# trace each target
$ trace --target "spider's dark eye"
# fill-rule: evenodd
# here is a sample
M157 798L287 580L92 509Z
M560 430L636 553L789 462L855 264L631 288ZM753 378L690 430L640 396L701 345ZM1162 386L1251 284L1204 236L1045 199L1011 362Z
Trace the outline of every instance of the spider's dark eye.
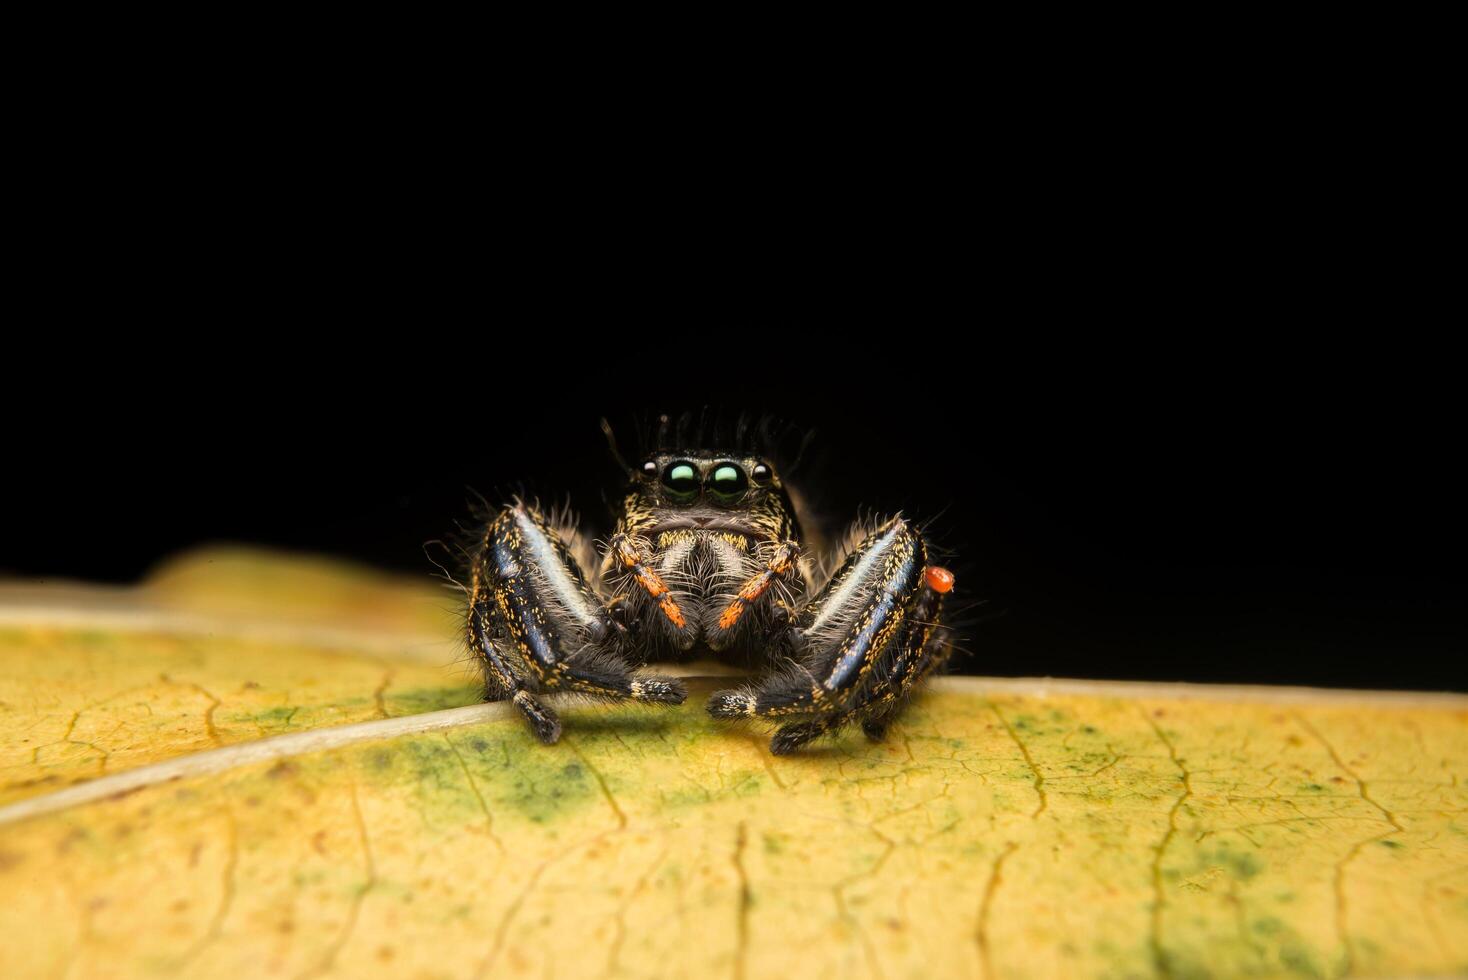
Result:
M642 473L646 476L651 477L656 475L657 471L657 464L655 461L649 460L642 465Z
M667 466L663 473L662 484L676 497L690 497L698 492L699 485L697 469L693 464L685 461L675 461Z
M749 484L742 469L731 463L721 463L714 468L709 478L709 486L715 495L729 499L743 493Z
M762 486L767 485L771 482L772 474L770 468L762 463L755 465L752 471L752 477L754 484Z

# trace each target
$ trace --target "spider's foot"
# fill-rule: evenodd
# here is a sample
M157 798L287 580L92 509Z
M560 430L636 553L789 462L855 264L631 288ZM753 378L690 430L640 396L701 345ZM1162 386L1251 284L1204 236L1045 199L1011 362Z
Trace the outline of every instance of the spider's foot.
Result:
M862 731L871 742L881 742L885 739L888 727L888 721L881 719L868 719L862 723Z
M756 695L740 691L731 690L716 692L707 703L706 709L710 715L717 718L730 719L752 716L756 713Z
M822 720L784 725L777 731L770 744L771 752L776 755L790 754L827 732L830 726Z
M665 676L638 677L629 682L629 697L634 700L661 704L678 705L683 704L687 697L687 690L682 681L676 678Z
M557 742L561 734L561 723L556 714L526 691L520 690L513 695L512 702L526 719L537 738L543 743L548 745Z
M820 693L813 683L809 672L799 667L791 666L786 669L778 670L747 687L715 692L707 703L706 710L715 718L732 719L759 716L776 716L810 712Z

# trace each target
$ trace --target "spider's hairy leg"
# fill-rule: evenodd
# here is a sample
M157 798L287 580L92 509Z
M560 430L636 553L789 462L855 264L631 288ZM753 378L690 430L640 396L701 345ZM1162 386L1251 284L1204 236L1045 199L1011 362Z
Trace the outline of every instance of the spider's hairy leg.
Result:
M944 591L938 591L925 573L924 582L901 633L886 650L875 655L872 679L856 692L845 710L833 712L805 725L796 724L783 726L772 741L772 750L778 754L788 753L824 733L838 729L854 718L860 718L863 732L872 741L882 742L891 723L901 712L920 683L946 663L953 653L951 630L939 622Z
M915 684L940 661L936 652L929 652L929 642L938 626L943 593L952 582L929 573L925 543L918 529L899 516L878 527L859 545L799 615L794 629L805 651L797 663L760 680L752 688L715 693L707 708L715 717L804 717L803 721L783 726L771 741L771 751L782 755L858 717L875 718L884 728Z
M561 724L556 714L530 694L526 684L514 671L506 654L497 644L490 624L494 621L495 609L489 601L477 600L471 603L469 618L469 646L483 666L485 679L485 701L495 701L509 699L524 716L538 739L546 744L552 744L560 738Z
M925 583L909 621L909 630L901 651L888 674L872 692L864 710L863 731L871 741L881 741L893 719L899 714L911 694L919 683L946 663L953 653L951 630L939 624L943 594Z
M682 682L670 677L634 676L625 652L625 631L617 615L617 602L600 603L582 568L558 534L535 508L518 502L501 510L488 526L474 559L470 596L469 634L471 647L484 666L487 699L509 698L525 714L537 736L547 744L559 738L560 726L553 713L535 698L533 693L563 691L610 698L676 704L687 697Z
M882 741L891 723L901 712L920 683L947 662L953 653L952 632L940 622L944 594L951 588L951 574L939 568L937 579L925 572L922 585L900 632L886 649L873 653L873 669L869 679L851 696L845 709L824 715L809 723L786 725L779 730L772 741L772 750L777 754L789 753L826 732L837 730L854 718L860 718L863 732L872 741Z
M905 706L917 685L952 656L950 630L936 623L943 595L925 584L899 634L878 659L872 683L862 690L846 710L835 711L806 722L784 725L771 741L774 754L786 754L824 734L839 729L854 717L860 717L862 730L870 741L880 742L885 738L888 727Z

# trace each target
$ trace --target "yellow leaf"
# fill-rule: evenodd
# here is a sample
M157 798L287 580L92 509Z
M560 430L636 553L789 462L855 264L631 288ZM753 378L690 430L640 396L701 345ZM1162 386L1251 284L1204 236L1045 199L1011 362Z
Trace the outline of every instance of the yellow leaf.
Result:
M237 554L231 561L194 557L139 593L0 594L0 976L633 976L1132 977L1411 975L1468 972L1468 701L1465 697L954 678L937 681L877 746L851 732L833 745L776 759L762 734L714 724L699 703L719 681L693 676L684 708L567 707L564 741L544 748L500 705L477 705L473 675L453 639L450 597L349 570Z

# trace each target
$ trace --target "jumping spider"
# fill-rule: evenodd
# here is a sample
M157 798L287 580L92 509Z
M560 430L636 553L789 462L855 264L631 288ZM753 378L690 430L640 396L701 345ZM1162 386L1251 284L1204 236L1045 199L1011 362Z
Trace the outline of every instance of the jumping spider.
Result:
M948 658L952 640L940 622L944 598L955 582L950 571L929 563L923 532L900 514L868 529L821 582L806 555L791 494L771 463L741 436L723 450L670 443L665 416L654 447L631 466L624 462L604 421L610 446L629 478L612 537L595 550L572 523L518 500L495 513L472 550L467 623L468 643L482 666L487 700L510 700L547 745L560 738L561 721L536 695L555 691L675 705L686 700L685 686L674 676L635 674L634 667L655 660L684 659L703 653L764 671L751 686L714 693L706 708L717 719L764 718L784 720L770 743L773 754L786 754L856 719L870 739L879 741L916 686Z

